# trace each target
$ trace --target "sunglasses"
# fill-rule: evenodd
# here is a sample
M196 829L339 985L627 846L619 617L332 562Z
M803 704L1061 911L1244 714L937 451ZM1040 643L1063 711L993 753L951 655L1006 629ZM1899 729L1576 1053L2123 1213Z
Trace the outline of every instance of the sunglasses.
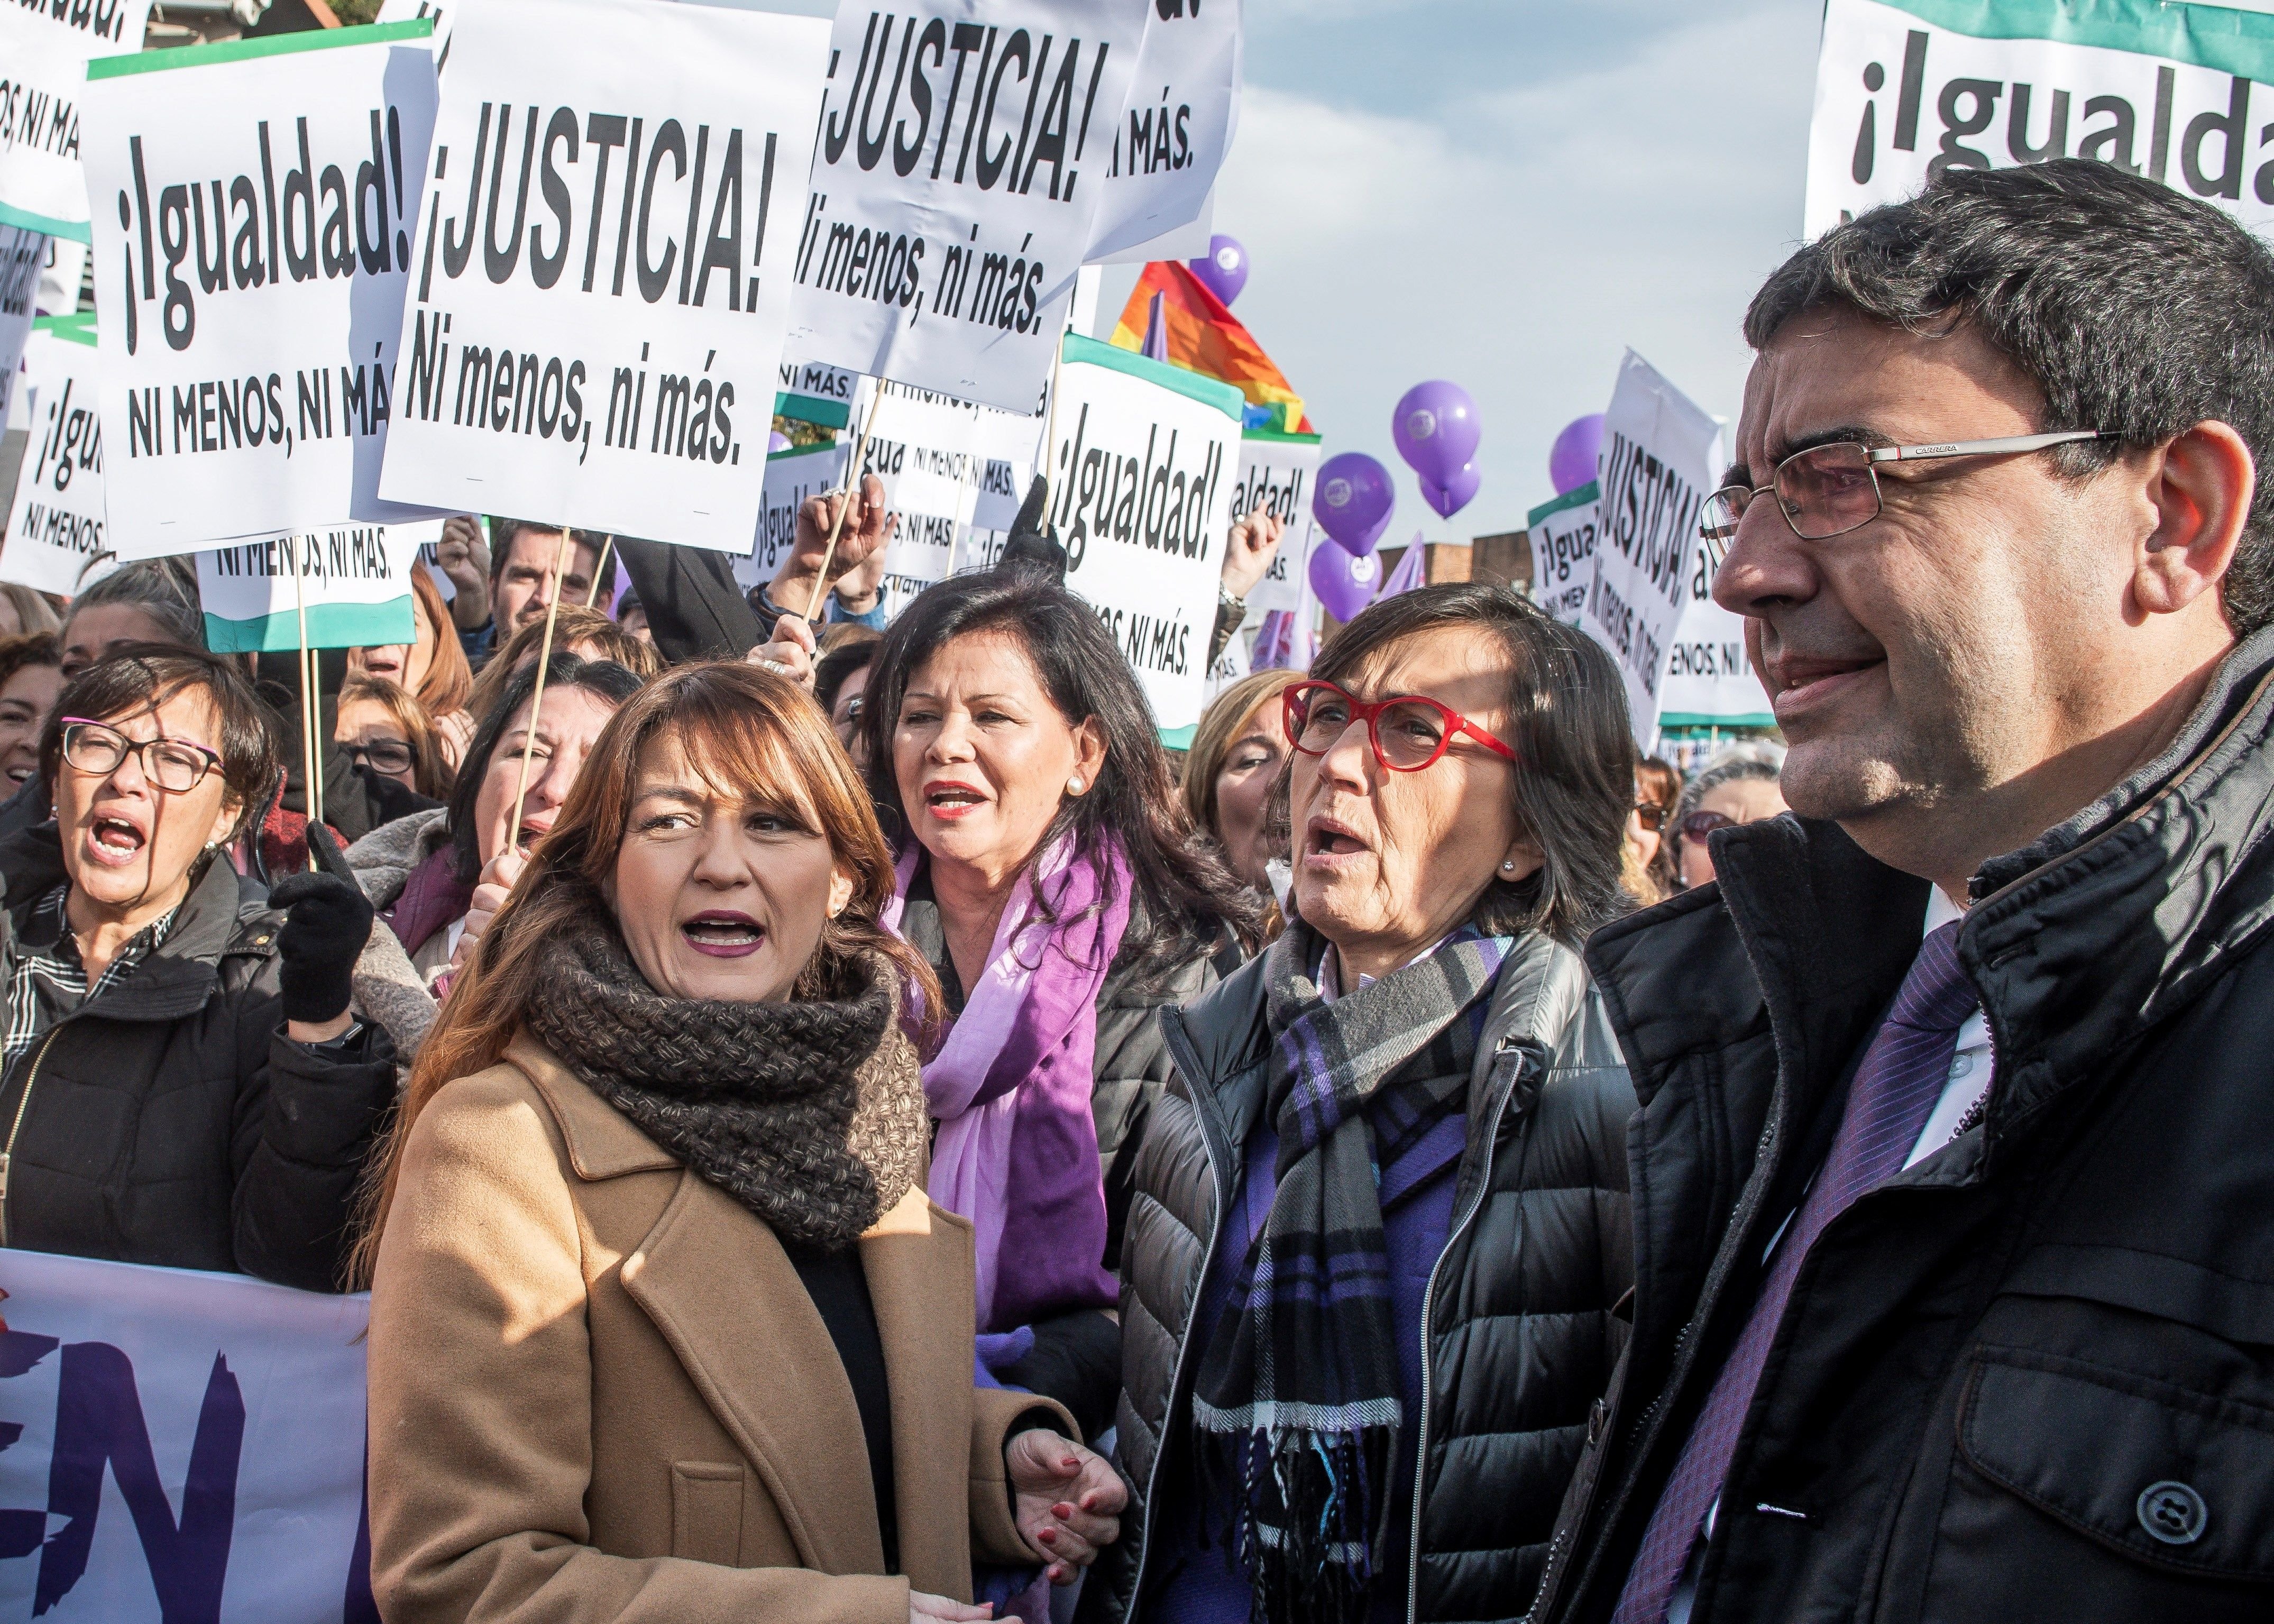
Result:
M1680 833L1686 838L1701 841L1717 829L1737 826L1737 821L1718 812L1701 810L1692 812L1683 818L1678 826Z
M1465 734L1513 763L1518 759L1509 746L1439 702L1420 695L1398 695L1372 703L1362 703L1334 683L1321 680L1295 684L1283 696L1283 721L1287 740L1297 752L1314 757L1327 754L1354 723L1364 722L1376 761L1388 771L1418 771L1441 760L1456 736Z
M398 773L410 770L414 761L413 748L407 741L380 739L365 743L343 743L338 748L352 766L367 764L374 771L383 775Z
M1653 832L1661 831L1670 810L1660 803L1646 801L1638 801L1634 803L1632 809L1638 823L1644 830Z

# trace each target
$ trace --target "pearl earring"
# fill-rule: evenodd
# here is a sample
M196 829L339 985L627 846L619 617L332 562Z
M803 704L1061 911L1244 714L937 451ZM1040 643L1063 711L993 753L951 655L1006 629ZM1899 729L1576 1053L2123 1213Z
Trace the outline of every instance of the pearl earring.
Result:
M1081 794L1086 787L1085 780L1079 776L1069 778L1067 784L1068 793L1077 795Z
M1513 860L1504 860L1501 866L1502 870L1508 872L1513 872L1516 866Z

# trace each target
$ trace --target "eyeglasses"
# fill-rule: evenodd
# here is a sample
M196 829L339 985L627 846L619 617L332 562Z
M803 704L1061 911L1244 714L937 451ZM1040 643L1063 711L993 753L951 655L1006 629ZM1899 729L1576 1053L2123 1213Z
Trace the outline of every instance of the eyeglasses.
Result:
M1362 703L1330 681L1309 681L1291 686L1283 695L1283 721L1286 737L1295 751L1312 756L1324 756L1355 722L1365 722L1376 761L1388 771L1413 771L1430 767L1443 756L1455 736L1464 733L1513 763L1518 759L1513 750L1501 741L1433 698L1401 695L1373 703Z
M177 793L192 790L222 759L215 752L186 740L167 738L134 741L111 726L87 718L67 717L63 719L62 752L66 762L75 770L96 778L107 777L119 768L129 756L139 756L143 772L159 789Z
M1640 826L1646 831L1656 832L1662 830L1668 813L1668 808L1659 803L1648 801L1637 801L1632 809Z
M1717 829L1737 826L1737 821L1715 811L1699 810L1692 812L1683 818L1678 825L1679 832L1687 839L1702 840Z
M1751 500L1765 491L1773 491L1777 508L1796 537L1805 540L1826 539L1857 529L1880 515L1883 500L1875 465L1883 462L1936 460L1966 456L2029 453L2058 446L2116 436L2103 431L2067 431L2029 435L1934 444L1876 447L1842 440L1796 452L1778 464L1768 485L1756 488L1736 483L1709 496L1701 511L1699 532L1714 559L1725 554Z
M410 771L414 763L413 749L408 741L391 739L378 739L359 744L342 743L337 747L353 767L367 763L373 771L383 775Z

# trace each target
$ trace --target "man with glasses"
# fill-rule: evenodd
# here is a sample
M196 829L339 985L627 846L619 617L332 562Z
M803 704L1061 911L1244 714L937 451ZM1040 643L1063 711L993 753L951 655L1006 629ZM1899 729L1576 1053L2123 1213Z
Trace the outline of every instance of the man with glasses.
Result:
M1798 252L1756 296L1744 328L1756 352L1728 480L1702 514L1719 602L1746 617L1750 650L1789 745L1781 785L1795 814L1710 836L1718 881L1596 934L1587 949L1644 1104L1630 1139L1638 1255L1633 1339L1566 1508L1539 1610L1542 1621L2263 1620L2274 1602L2274 956L2260 951L2274 906L2274 500L2255 474L2274 451L2274 255L2223 213L2107 163L2059 161L2015 170L1949 169L1914 201L1871 212Z

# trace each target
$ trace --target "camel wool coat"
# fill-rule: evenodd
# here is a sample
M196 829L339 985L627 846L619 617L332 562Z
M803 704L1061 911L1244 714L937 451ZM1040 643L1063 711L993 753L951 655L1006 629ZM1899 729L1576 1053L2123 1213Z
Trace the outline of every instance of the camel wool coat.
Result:
M910 1588L968 1600L972 1559L1033 1563L1013 1522L1001 1451L1011 1427L1042 1409L1071 1437L1073 1422L1046 1400L973 1386L974 1263L970 1225L912 1191L858 1242L887 1365L902 1575L886 1575L865 1443L852 1388L828 1333L787 1254L764 1222L659 1147L523 1032L499 1064L440 1089L416 1121L377 1260L369 1350L371 1577L388 1624L510 1620L674 1624L907 1624Z

